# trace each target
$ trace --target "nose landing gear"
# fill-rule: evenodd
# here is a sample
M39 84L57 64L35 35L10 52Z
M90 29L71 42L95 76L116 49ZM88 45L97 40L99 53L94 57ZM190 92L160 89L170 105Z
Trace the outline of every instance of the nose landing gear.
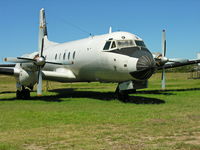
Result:
M123 102L130 102L130 99L129 94L131 93L135 93L136 91L136 89L140 89L147 88L148 83L147 80L141 81L130 81L132 80L124 82L118 84L118 85L115 92L116 98Z
M116 98L117 99L123 102L128 102L129 100L129 96L127 91L125 90L120 91L119 87L118 85L115 92Z

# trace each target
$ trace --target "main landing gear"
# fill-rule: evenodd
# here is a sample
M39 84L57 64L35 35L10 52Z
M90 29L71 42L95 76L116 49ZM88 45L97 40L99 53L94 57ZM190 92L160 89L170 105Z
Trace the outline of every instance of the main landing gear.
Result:
M116 97L116 99L117 99L123 102L130 102L130 99L129 94L131 94L132 92L132 94L135 93L136 93L136 89L126 90L121 90L120 92L119 87L119 85L116 89L115 93Z
M30 99L30 90L25 88L26 87L22 86L22 90L21 91L19 90L16 91L16 98L19 99Z

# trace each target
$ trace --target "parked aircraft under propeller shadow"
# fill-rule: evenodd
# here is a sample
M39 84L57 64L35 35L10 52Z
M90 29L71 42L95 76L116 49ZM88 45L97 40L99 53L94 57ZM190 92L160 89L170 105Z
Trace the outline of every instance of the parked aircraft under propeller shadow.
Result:
M166 33L164 29L162 32L162 51L154 53L149 50L143 39L133 33L121 31L113 32L111 28L109 29L109 33L87 37L87 38L61 43L50 41L48 36L47 25L44 8L41 8L39 14L39 23L38 46L37 51L17 57L8 57L4 58L4 62L12 64L0 64L0 74L6 75L15 76L16 80L16 97L19 99L30 99L30 93L36 84L37 86L36 90L40 100L41 99L45 99L46 96L42 97L42 80L57 81L64 83L81 82L103 82L118 83L116 90L117 98L125 102L127 101L128 93L131 90L143 89L148 87L148 80L157 70L162 70L162 89L165 89L165 69L173 68L183 66L200 63L200 59L195 59L191 60L183 58L168 58L166 54L167 50L166 41ZM81 92L74 91L77 95L71 95L77 97L78 93L82 97L99 98L97 99L108 100L113 99L112 93L102 94L101 92ZM150 91L155 94L172 95L173 93L158 91ZM52 99L57 98L54 95ZM38 99L35 96L33 99ZM49 96L47 100L51 99ZM104 94L105 98L102 97Z

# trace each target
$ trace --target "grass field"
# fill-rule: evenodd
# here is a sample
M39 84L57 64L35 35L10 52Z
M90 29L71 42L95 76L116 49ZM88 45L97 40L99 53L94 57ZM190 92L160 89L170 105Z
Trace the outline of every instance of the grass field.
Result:
M150 80L148 89L140 90L135 94L131 96L129 103L124 103L114 99L114 92L117 84L85 83L72 83L66 84L49 82L49 91L44 93L44 97L37 97L35 91L30 94L34 97L30 100L15 100L15 79L10 77L0 76L0 150L69 150L141 150L167 150L171 149L192 150L200 150L200 80L187 80L188 74L179 73L173 74L168 72L167 77L167 89L164 91L160 90L160 74L155 74Z

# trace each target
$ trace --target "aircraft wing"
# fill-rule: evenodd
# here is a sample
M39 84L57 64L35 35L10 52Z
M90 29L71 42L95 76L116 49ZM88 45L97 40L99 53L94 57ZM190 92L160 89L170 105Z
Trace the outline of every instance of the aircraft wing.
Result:
M5 67L15 67L16 64L0 64L0 68Z
M0 64L0 74L5 75L14 75L14 70L15 64Z
M71 70L63 68L58 68L54 71L50 71L42 70L42 75L45 80L58 81L66 81L70 82L72 81L76 81L76 77L74 73ZM0 75L9 75L11 76L15 74L15 75L19 75L19 71L20 72L18 68L15 68L15 64L0 64Z
M186 62L179 62L167 63L164 65L157 68L157 70L162 70L163 68L166 69L178 67L189 65L200 63L200 59L195 59L197 60L189 60Z

